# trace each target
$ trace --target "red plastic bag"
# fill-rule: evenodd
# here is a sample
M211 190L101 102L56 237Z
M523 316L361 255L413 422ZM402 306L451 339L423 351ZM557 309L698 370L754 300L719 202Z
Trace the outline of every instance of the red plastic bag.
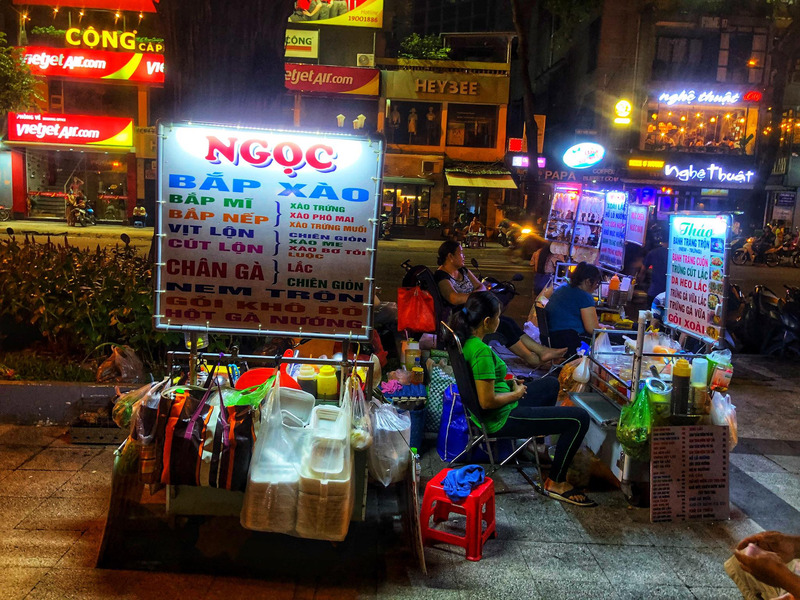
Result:
M418 332L436 333L436 318L433 298L430 293L418 287L411 288L398 288L398 331L411 330Z

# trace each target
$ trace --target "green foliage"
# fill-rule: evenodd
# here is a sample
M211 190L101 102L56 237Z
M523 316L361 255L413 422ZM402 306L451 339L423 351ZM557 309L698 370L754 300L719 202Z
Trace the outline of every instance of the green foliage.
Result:
M434 60L448 60L451 49L444 46L443 39L434 34L422 36L414 33L400 42L400 50L398 54L400 58Z
M78 364L67 361L63 358L30 351L9 353L0 353L0 362L3 366L13 370L15 374L14 379L30 381L57 381L80 382L94 382L96 377L97 364L93 363L83 364Z
M36 79L31 72L28 66L23 63L19 51L7 44L7 34L0 32L0 117L4 117L9 112L25 111L35 107L37 101L42 99L36 88Z
M37 243L26 236L22 243L13 236L0 241L0 320L8 329L15 323L27 326L32 330L31 339L43 338L46 351L53 354L84 358L93 354L98 347L109 343L130 345L150 368L163 360L167 345L176 345L182 338L181 334L154 331L152 327L153 302L151 266L145 258L126 248L83 250L65 244ZM9 331L0 331L0 336L7 336Z

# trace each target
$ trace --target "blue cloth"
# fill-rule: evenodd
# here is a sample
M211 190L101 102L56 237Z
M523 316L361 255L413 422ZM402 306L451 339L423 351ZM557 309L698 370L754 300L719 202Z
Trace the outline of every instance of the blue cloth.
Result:
M554 291L545 308L548 318L548 327L551 332L567 330L573 330L580 334L586 333L581 316L581 309L596 306L593 296L584 290L565 284Z
M443 481L443 488L449 499L454 502L461 502L466 499L474 488L482 484L485 479L485 473L483 467L476 465L468 465L458 469L454 469L448 472Z

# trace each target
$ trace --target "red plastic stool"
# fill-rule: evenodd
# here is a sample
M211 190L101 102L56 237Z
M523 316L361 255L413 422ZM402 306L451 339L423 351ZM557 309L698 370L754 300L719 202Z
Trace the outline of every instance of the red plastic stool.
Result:
M443 481L450 469L444 469L429 482L425 489L420 519L423 543L439 541L466 548L466 559L478 562L482 557L482 546L489 537L496 537L495 508L495 493L492 479L486 477L484 483L473 490L463 503L458 504L451 501L446 494L443 487ZM447 520L451 512L466 516L466 531L464 537L436 529L431 526L431 517L435 524ZM483 527L484 521L486 525L485 531Z

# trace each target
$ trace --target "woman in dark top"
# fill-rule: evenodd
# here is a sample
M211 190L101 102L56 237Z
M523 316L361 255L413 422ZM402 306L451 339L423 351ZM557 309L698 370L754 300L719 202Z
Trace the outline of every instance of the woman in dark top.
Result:
M593 294L599 285L602 278L600 270L595 266L582 261L575 268L570 275L569 283L561 286L552 294L545 308L548 319L548 327L550 331L550 339L552 343L566 346L571 354L575 353L581 342L581 338L592 334L594 330L602 327L599 323Z
M490 435L523 439L541 435L559 435L549 476L543 483L544 494L561 501L586 507L595 506L594 502L566 481L567 470L588 431L590 417L584 409L577 407L555 407L560 386L556 378L548 377L525 382L506 379L507 366L495 352L482 341L483 337L496 331L501 320L499 300L489 292L476 292L471 295L463 308L455 310L448 324L461 343L464 357L474 378L483 424Z
M446 241L440 247L438 253L438 270L433 274L444 302L451 309L464 305L471 293L487 289L468 268L464 266L465 260L461 244L454 241ZM566 348L554 349L541 345L524 333L512 319L501 315L497 333L503 338L506 347L532 367L537 367L544 363L564 356Z

